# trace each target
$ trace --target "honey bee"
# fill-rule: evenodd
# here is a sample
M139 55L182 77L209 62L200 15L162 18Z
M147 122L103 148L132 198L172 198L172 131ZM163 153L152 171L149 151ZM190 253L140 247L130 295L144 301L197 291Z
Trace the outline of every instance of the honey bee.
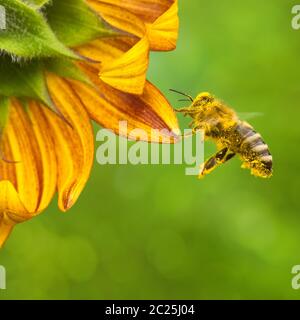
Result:
M175 111L182 113L191 117L193 121L189 124L194 134L199 130L204 130L205 139L210 139L214 141L218 148L217 153L205 161L200 171L199 178L203 177L214 170L220 165L225 163L231 159L237 154L243 163L241 168L246 168L251 170L252 175L263 178L268 178L272 176L273 159L268 146L264 141L259 133L256 132L250 124L239 119L235 111L227 106L222 102L209 93L205 92L200 94L194 99L190 96L176 90L171 89L171 91L181 94L187 97L192 103L189 107L183 108Z

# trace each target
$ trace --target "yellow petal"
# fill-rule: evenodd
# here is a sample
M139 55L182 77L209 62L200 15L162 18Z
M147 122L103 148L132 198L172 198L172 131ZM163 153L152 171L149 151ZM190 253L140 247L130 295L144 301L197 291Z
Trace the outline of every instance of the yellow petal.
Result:
M148 68L149 56L149 42L147 36L138 41L128 37L119 37L112 39L98 39L85 46L78 48L79 53L89 58L101 60L101 66L98 65L100 79L111 86L121 91L136 94L142 94L146 79L146 73Z
M16 101L11 104L10 111L10 118L4 133L2 140L2 150L5 161L0 161L0 173L3 179L11 182L15 188L21 200L28 212L36 213L46 208L51 200L55 191L56 187L57 172L56 167L56 157L54 151L54 144L49 131L49 126L41 111L41 107L32 101L26 111L23 106Z
M121 58L123 54L131 49L139 40L139 39L126 36L117 36L119 37L97 39L92 41L87 44L76 49L78 53L86 57L96 61L101 59L101 64L94 63L93 65L98 67L100 70L102 65L102 67L111 63L115 60Z
M119 7L123 10L127 10L137 16L145 22L150 23L154 22L157 18L167 11L174 2L174 0L92 0L92 1L101 4L105 3L113 5ZM91 0L88 0L89 3Z
M111 39L98 39L88 44L77 49L80 54L94 60L101 60L101 64L98 65L100 78L106 83L113 87L122 91L134 94L141 94L146 80L146 74L149 62L149 42L147 36L138 41L129 37L118 37Z
M110 24L115 27L122 31L126 32L141 38L143 37L146 31L145 25L142 20L132 13L121 6L117 5L113 2L108 2L93 0L88 0L89 5L105 20Z
M157 18L157 20L152 23L147 25L148 32L148 36L150 43L151 50L160 51L166 51L175 50L177 42L179 25L178 10L178 4L177 0L176 0L174 4L163 14Z
M124 23L122 23L116 18L117 22L108 19L108 22L114 25L120 29L141 37L143 36L144 32L143 28L139 27L140 32L135 31L138 25L140 26L142 21L147 26L149 41L150 39L150 46L151 50L160 51L169 51L175 49L177 41L179 24L178 11L178 0L89 0L92 6L100 15L103 10L104 17L111 11L110 15L114 15L118 16L118 11L120 16L125 15L125 16L129 13L133 14L135 18L131 18L132 23L130 24L131 28L125 27L129 19L119 19ZM115 12L112 12L114 8ZM137 21L141 21L138 24Z
M2 179L10 181L16 189L21 201L29 212L35 212L39 203L40 193L40 186L39 167L38 163L40 158L38 146L32 129L30 119L22 106L16 101L11 104L10 111L10 116L2 138L2 149L4 158L10 161L15 161L15 163L4 161L0 161L0 171Z
M0 249L4 243L7 239L11 232L15 224L22 222L32 217L24 206L20 200L19 196L11 182L6 180L7 181L0 181L0 195L1 193L0 202Z
M36 139L39 152L39 157L37 163L39 171L40 187L40 197L38 206L36 210L38 212L43 211L49 204L56 190L57 176L57 170L56 155L54 149L54 142L52 137L50 133L51 128L44 115L42 111L43 106L41 106L34 102L31 102L28 109L28 113L30 118L33 131Z
M97 70L90 67L85 66L84 70L96 86L98 90L92 88L79 82L71 81L72 86L77 93L84 104L91 118L96 121L104 127L110 129L119 134L128 136L128 133L134 129L142 129L147 133L147 137L141 140L156 142L161 142L163 139L171 137L172 143L176 139L179 132L177 119L173 110L169 103L159 90L150 83L146 81L144 93L139 96L126 93L117 90L107 85L97 78ZM127 121L128 128L128 132L123 132L119 125L119 121ZM151 129L164 130L166 131L157 136L151 138Z
M121 91L138 95L142 94L149 62L149 50L165 51L172 50L176 47L179 23L178 18L178 5L177 0L144 0L140 1L116 0L88 0L89 5L112 25L122 30L141 38L142 39L130 47L124 47L124 42L118 38L109 43L106 39L97 40L92 43L82 48L78 48L79 53L97 61L101 61L100 76L101 80L113 87ZM118 49L124 52L121 55Z
M7 216L2 213L0 213L0 247L1 249L12 231L15 224L13 223L8 219L7 220ZM0 188L1 190L1 185Z
M115 39L110 42L112 48L106 47L107 50L103 50L109 42L100 40L86 46L90 49L92 48L95 50L99 45L99 50L91 57L85 48L79 48L78 51L82 54L88 57L101 62L100 77L104 82L117 89L126 92L134 94L141 94L146 80L146 73L148 68L149 58L149 41L146 35L147 29L144 23L139 18L119 4L111 3L105 3L101 1L89 0L90 6L96 11L108 22L115 27L136 36L141 40L131 40L131 45L125 45L123 40ZM117 49L120 49L122 53L121 55ZM124 32L124 38L129 38L129 36L126 37Z
M51 111L44 108L43 112L51 125L51 131L55 141L55 148L58 165L58 180L57 185L59 197L58 203L59 207L62 211L66 211L75 203L83 189L89 177L93 162L94 150L93 134L88 115L76 93L66 81L53 75L49 74L47 80L50 92L54 102L69 124L68 124Z
M0 185L0 246L8 236L14 224L27 220L31 218L47 207L52 198L56 188L57 171L56 168L56 159L54 151L53 142L49 133L49 127L44 116L42 116L40 107L34 103L30 103L27 112L17 101L13 101L10 106L10 114L8 123L4 131L2 138L1 150L4 158L0 160L0 174L1 178Z
M133 47L118 59L114 60L112 63L105 65L101 68L100 74L100 79L111 86L122 91L134 94L142 94L146 79L146 74L148 67L149 43L147 37L144 37Z

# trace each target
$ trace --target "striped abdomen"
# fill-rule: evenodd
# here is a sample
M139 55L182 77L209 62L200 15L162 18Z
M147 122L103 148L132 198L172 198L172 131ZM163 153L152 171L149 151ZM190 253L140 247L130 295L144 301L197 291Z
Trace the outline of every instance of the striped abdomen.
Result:
M239 122L235 129L240 141L239 149L239 153L244 161L243 167L251 169L252 174L262 177L270 177L272 174L273 159L268 146L263 140L260 134L255 131L248 123L244 122Z

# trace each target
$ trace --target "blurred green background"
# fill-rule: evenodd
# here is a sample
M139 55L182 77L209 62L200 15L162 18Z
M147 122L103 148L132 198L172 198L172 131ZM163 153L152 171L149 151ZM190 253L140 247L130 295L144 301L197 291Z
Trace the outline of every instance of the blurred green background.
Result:
M58 211L55 200L43 215L16 228L0 255L0 263L7 268L7 290L0 290L1 299L184 299L263 299L300 299L300 292L291 288L291 268L300 262L300 207L299 203L300 113L300 32L291 28L291 9L298 1L276 0L209 0L180 1L181 32L177 51L169 53L152 53L149 77L168 97L174 105L178 107L177 96L168 92L168 88L175 88L194 95L201 91L210 91L241 112L260 112L264 115L250 120L268 143L273 154L275 166L274 178L267 180L255 178L248 171L240 169L240 161L236 159L219 169L202 181L192 176L185 176L184 166L167 165L139 166L101 166L95 163L91 178L79 201L69 213L63 214ZM213 144L207 143L206 156L214 151Z

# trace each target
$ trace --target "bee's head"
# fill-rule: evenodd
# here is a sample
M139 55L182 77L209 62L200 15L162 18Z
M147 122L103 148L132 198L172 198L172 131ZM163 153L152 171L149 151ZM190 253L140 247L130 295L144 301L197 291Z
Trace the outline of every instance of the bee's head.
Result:
M193 106L204 106L214 101L214 96L207 92L202 92L204 93L200 93L195 99L193 103Z

